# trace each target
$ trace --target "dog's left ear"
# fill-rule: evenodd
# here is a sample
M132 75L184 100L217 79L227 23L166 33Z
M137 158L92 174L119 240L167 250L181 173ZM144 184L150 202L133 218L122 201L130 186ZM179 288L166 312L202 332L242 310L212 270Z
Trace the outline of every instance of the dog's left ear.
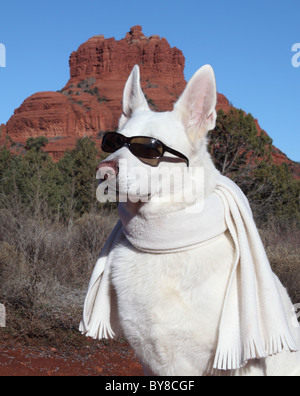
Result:
M191 140L194 141L205 136L209 131L215 128L216 120L216 109L217 97L216 82L214 72L210 65L206 65L197 71L188 84L186 88L174 107L174 111L181 119Z
M139 110L150 111L147 101L141 87L140 80L140 70L138 65L135 65L126 83L125 88L123 94L123 113L119 122L119 129L123 128L122 127L132 115L135 111Z

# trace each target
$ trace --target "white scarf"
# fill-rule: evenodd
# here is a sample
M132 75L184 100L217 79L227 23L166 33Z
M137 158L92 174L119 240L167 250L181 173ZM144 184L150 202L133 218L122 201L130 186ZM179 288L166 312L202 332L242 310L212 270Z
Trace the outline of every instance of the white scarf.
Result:
M296 351L297 347L292 335L287 318L292 312L285 312L277 284L278 280L272 271L252 215L248 200L236 184L226 177L219 176L216 190L205 202L203 210L198 213L196 210L189 213L185 210L148 219L138 216L132 217L121 204L119 210L121 220L117 224L103 249L92 276L84 307L83 319L80 325L80 331L88 336L98 339L105 338L117 338L122 333L116 315L116 305L111 292L110 272L111 268L111 252L125 236L134 247L145 252L165 254L192 249L221 235L228 229L231 234L235 247L235 257L223 307L219 330L217 347L214 364L215 369L229 370L238 369L246 365L249 359L262 358L278 353L283 350Z

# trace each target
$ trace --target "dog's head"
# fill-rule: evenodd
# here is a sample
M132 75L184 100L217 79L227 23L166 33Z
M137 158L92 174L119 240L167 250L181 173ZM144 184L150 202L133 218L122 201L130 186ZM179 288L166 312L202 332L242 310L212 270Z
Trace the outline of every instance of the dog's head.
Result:
M118 133L104 137L104 150L113 153L98 166L97 177L101 182L97 195L100 200L112 199L117 191L122 201L130 200L132 202L147 202L152 201L159 196L165 202L171 201L179 202L183 189L187 190L186 183L182 183L183 178L195 179L195 175L192 171L196 168L203 168L204 172L213 173L214 167L206 149L206 134L215 127L216 117L216 104L217 96L214 72L210 66L204 66L192 77L183 93L175 105L173 111L160 113L151 111L141 88L139 67L135 66L125 86L123 97L123 113L120 119ZM205 178L209 177L205 174Z

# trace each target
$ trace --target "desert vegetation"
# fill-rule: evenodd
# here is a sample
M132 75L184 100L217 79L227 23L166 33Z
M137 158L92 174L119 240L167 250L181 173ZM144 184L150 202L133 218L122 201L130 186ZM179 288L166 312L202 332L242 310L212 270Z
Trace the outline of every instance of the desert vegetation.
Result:
M102 247L117 219L115 207L96 204L95 193L96 186L95 173L96 165L100 159L98 151L89 139L81 139L74 150L66 153L59 163L54 163L49 155L43 152L43 147L48 141L42 137L35 139L28 139L26 146L26 154L22 156L13 156L5 147L0 150L0 178L1 182L0 205L0 301L6 305L8 314L8 331L20 338L42 338L55 340L57 331L77 329L80 318L84 296L92 270Z
M8 327L0 332L8 332L16 337L26 339L41 338L52 342L63 337L64 342L71 342L76 335L84 298L91 272L104 243L117 220L116 206L112 204L99 204L96 200L96 190L95 169L101 158L100 152L89 138L78 139L75 149L68 152L56 163L43 151L48 139L41 137L27 139L25 155L12 155L5 146L0 149L0 302L6 304L8 315ZM287 166L274 164L272 158L272 141L262 132L258 137L253 117L237 110L227 114L219 113L217 126L210 138L210 150L220 171L237 182L249 198L272 266L289 291L294 303L300 303L300 261L299 232L300 219L299 202L299 181L295 180Z

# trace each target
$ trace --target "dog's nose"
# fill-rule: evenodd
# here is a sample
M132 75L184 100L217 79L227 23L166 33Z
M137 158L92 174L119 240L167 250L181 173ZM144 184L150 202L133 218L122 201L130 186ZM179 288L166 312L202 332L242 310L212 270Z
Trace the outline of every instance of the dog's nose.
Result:
M102 180L111 180L117 176L119 172L118 166L116 162L112 161L103 161L97 166L96 171L96 179Z

